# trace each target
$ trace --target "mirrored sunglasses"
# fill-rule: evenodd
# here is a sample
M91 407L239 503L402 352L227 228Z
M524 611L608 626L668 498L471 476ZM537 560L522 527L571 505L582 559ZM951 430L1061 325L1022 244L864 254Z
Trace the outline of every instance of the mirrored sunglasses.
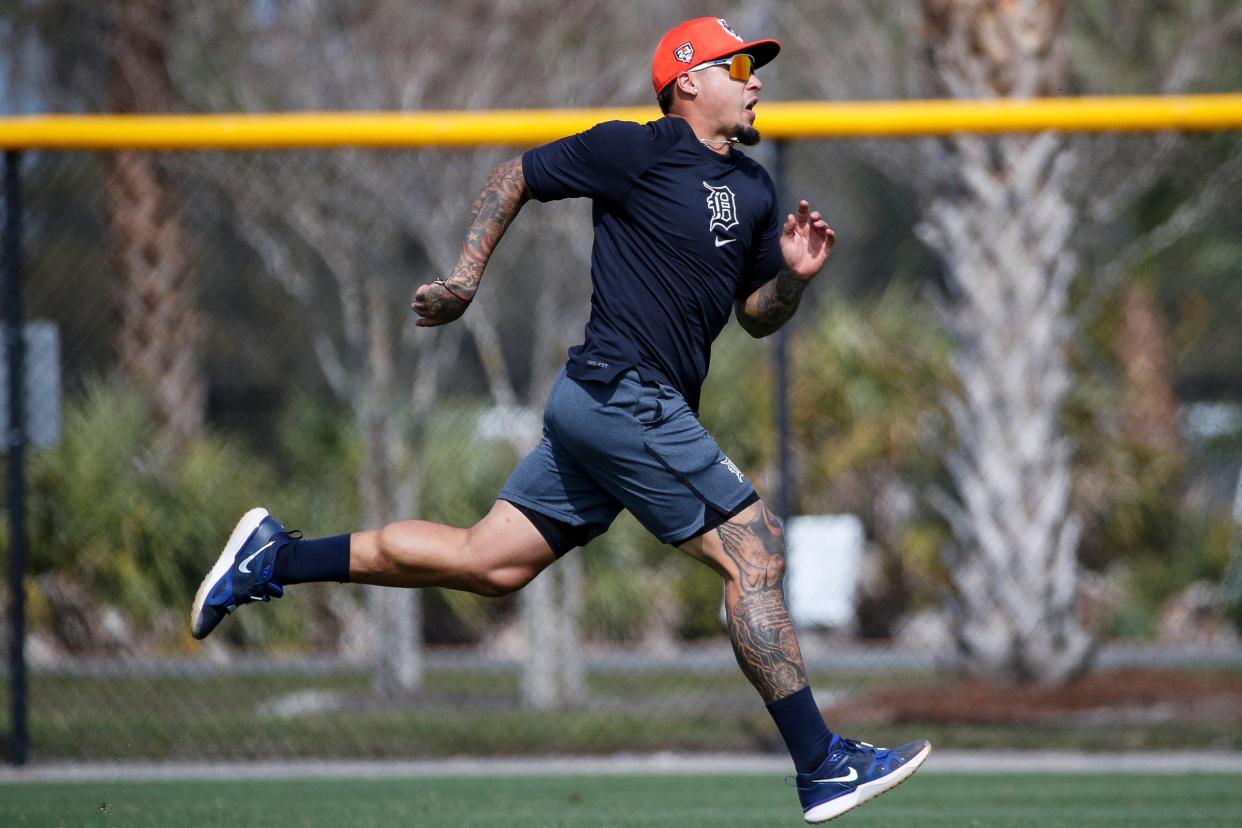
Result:
M735 80L745 82L749 80L753 74L754 58L748 54L737 54L728 57L702 63L688 70L691 73L715 66L728 66L730 77Z

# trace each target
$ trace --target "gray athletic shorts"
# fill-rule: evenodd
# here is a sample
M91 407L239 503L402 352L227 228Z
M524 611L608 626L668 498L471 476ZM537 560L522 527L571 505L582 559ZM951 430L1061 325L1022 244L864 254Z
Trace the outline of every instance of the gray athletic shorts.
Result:
M628 508L649 531L664 543L676 545L709 531L759 499L754 489L699 421L680 394L668 385L641 383L632 369L610 384L576 381L562 372L550 392L544 414L543 436L539 444L518 464L498 496L522 510L549 541L558 556L604 532L623 508Z

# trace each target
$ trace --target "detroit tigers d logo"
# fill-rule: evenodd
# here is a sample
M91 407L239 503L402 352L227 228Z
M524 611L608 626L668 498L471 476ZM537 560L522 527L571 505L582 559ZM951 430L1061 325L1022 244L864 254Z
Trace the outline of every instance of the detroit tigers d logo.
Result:
M709 193L706 200L710 212L709 225L709 231L726 232L739 223L737 217L735 195L728 186L713 187L704 180L703 184Z

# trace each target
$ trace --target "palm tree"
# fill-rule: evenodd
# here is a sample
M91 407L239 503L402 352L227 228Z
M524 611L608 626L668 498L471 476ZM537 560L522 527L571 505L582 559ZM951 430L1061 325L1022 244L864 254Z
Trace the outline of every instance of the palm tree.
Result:
M1047 133L998 137L956 136L944 140L933 157L936 187L919 232L944 262L949 291L942 307L952 342L956 386L946 401L959 440L946 459L956 492L938 500L954 531L951 572L955 589L954 630L965 668L972 672L1006 680L1060 682L1084 666L1093 642L1076 615L1079 521L1070 509L1070 451L1057 419L1070 382L1065 350L1073 328L1067 312L1068 290L1077 263L1071 240L1077 214L1065 191L1075 157L1063 136ZM1025 98L1057 94L1065 71L1064 4L1061 0L923 0L927 74L945 95L964 98Z
M162 436L174 447L199 433L204 422L207 387L203 359L203 330L193 269L186 251L187 237L180 198L165 166L152 154L124 150L107 156L106 206L112 237L112 256L120 278L115 293L119 309L118 352L123 369L148 396ZM111 54L110 105L116 112L166 112L175 108L176 98L166 65L165 42L174 20L172 4L158 0L134 0L111 4L114 27Z

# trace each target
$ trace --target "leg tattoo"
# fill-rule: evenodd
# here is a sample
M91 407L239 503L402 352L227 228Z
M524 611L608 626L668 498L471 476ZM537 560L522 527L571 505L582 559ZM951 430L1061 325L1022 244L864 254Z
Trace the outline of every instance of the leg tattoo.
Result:
M796 634L785 604L783 586L784 562L784 542L782 524L761 503L759 517L747 523L726 522L716 529L722 541L725 556L736 565L739 596L728 602L728 627L735 655L742 670L767 704L798 691L808 683Z

